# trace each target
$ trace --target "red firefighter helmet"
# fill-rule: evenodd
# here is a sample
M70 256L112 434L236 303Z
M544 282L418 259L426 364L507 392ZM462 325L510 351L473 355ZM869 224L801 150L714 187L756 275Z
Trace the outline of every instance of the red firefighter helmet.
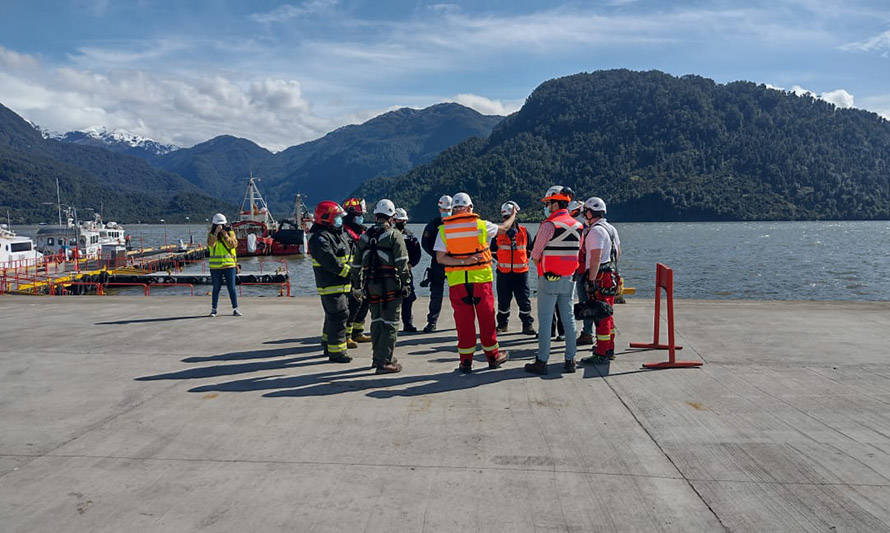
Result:
M344 202L343 207L346 211L351 214L356 216L363 215L366 211L366 201L362 198L349 198Z
M337 216L341 216L345 214L345 211L335 201L323 201L316 205L314 219L314 223L330 226L334 226L334 220Z

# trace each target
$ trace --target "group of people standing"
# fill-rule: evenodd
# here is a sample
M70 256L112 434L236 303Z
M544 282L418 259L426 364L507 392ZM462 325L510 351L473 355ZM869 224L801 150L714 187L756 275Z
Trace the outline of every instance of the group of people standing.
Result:
M402 368L394 354L400 316L404 332L415 332L411 306L416 297L411 268L419 264L422 248L432 257L421 286L430 286L430 299L424 334L436 331L447 281L456 329L460 372L471 373L478 340L490 368L499 368L509 357L498 345L497 332L507 332L512 299L516 299L523 334L536 335L531 308L529 279L530 261L535 263L537 274L537 313L541 329L536 360L524 366L529 373L546 374L555 314L561 320L566 340L564 371L574 373L577 345L594 344L593 325L597 325L593 356L581 361L597 364L614 357L614 326L610 308L620 290L617 263L620 256L620 243L616 229L605 221L606 207L602 199L593 196L580 203L568 187L552 186L542 198L547 214L535 238L515 219L521 208L510 200L501 206L502 222L496 223L480 219L467 192L438 199L439 216L426 225L420 241L405 227L409 216L389 199L380 199L373 211L374 225L364 226L365 200L353 197L342 204L327 200L317 205L308 244L324 315L322 346L331 362L344 363L352 361L347 351L362 342L372 342L373 366L378 374L399 372ZM585 320L581 334L576 340L573 305L576 288L582 306L595 304L606 310L595 320ZM495 313L493 262L497 263L497 309ZM371 315L370 336L364 334L364 321L369 310Z

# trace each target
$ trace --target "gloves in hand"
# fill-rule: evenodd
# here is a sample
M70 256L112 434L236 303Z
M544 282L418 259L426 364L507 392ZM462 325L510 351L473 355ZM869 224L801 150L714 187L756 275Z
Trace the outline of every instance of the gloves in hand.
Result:
M350 290L352 295L355 300L362 300L364 295L362 289L359 287L354 287Z
M401 288L401 297L406 298L410 297L412 291L410 286L406 285Z

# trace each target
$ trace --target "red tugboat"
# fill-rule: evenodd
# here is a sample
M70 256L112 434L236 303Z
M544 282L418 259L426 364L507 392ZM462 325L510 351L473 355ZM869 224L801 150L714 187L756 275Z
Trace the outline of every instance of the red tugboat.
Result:
M273 243L272 232L277 231L278 226L271 214L265 201L256 186L258 179L250 175L248 186L236 221L231 225L238 240L237 252L238 256L252 256L271 255L273 250Z
M307 253L307 246L306 235L312 222L312 217L305 205L301 194L296 194L294 209L290 219L283 219L278 225L277 230L272 233L273 240L272 249L272 255L294 255Z

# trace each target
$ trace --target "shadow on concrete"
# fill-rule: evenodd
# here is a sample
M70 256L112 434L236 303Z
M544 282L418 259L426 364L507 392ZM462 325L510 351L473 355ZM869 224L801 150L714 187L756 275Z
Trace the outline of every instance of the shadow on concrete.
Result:
M279 369L296 368L328 363L327 358L321 359L323 355L317 355L294 358L281 359L270 361L256 362L228 365L218 365L186 369L179 371L134 378L138 381L196 379L255 372L259 371ZM310 359L320 359L316 361L307 361Z
M183 359L182 362L191 363L221 361L229 361L255 359L290 356L308 353L317 352L317 355L299 358L297 360L309 359L315 357L323 357L320 346L306 346L304 347L283 348L249 351L233 352L219 355L209 356L194 356Z
M321 341L321 336L313 336L315 337L295 338L274 340L268 341L264 341L263 344L291 344L295 343L315 345L320 345Z
M138 323L147 323L162 322L193 319L202 318L208 318L208 315L203 315L183 316L140 319L125 320L102 322L93 323L96 325L122 325Z
M265 398L326 396L350 392L406 386L397 390L372 390L365 395L372 398L382 399L400 396L419 396L472 388L508 380L538 377L545 379L559 379L563 376L557 371L545 376L535 376L526 372L521 368L514 368L489 370L483 363L479 369L468 375L460 373L456 370L436 374L418 375L399 375L377 376L369 372L365 375L339 377L358 378L374 376L369 379L331 380L319 380L314 384L305 382L306 380L317 379L314 375L291 378L295 380L303 380L301 388L274 387L288 390L279 390L264 394Z
M205 385L192 388L188 392L238 392L257 391L299 387L317 384L340 378L347 378L376 375L367 367L351 367L344 369L305 375L284 377L280 374L244 379L217 384Z

